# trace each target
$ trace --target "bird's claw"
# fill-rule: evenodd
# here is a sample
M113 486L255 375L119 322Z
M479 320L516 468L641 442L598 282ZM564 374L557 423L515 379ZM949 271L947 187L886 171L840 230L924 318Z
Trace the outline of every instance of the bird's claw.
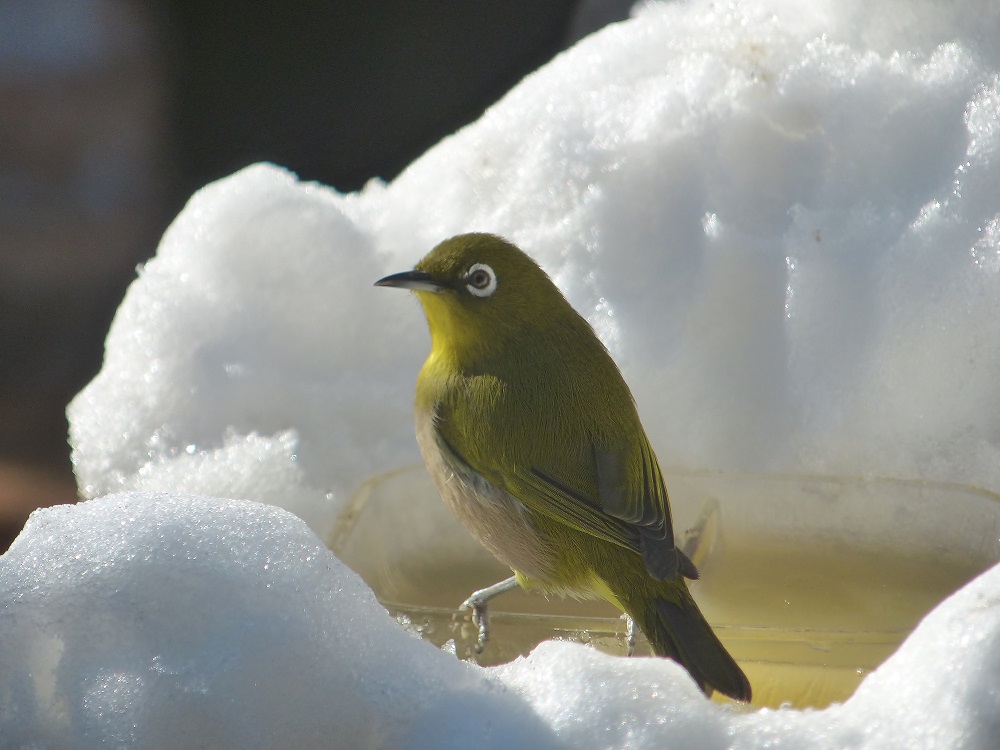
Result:
M487 608L488 603L491 599L519 586L516 576L511 577L489 587L476 591L461 605L461 609L470 609L473 623L478 627L478 635L475 653L480 655L485 647L490 637L489 628L489 618Z
M485 647L490 637L489 627L488 600L479 599L474 593L461 605L461 609L466 610L471 610L471 617L473 624L477 627L478 631L477 643L474 648L475 654L481 654Z

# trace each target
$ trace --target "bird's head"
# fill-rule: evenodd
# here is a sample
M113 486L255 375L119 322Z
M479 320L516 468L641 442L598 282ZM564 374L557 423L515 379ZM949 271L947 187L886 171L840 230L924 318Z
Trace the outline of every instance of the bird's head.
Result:
M502 350L527 336L568 313L574 317L572 309L546 274L528 255L506 240L491 234L473 233L456 236L437 245L410 271L389 275L375 282L376 286L397 287L413 290L422 303L429 324L434 351L439 354L449 354L463 360Z

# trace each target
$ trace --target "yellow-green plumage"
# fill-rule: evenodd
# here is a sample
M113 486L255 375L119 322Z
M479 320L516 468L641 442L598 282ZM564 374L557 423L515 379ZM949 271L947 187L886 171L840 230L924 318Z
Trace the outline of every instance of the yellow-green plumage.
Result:
M642 428L632 396L617 367L586 321L573 309L541 269L519 249L494 235L469 233L440 243L410 272L387 277L377 283L414 289L424 307L432 337L432 350L418 377L416 396L417 437L428 469L445 501L471 532L496 556L515 571L522 586L553 594L606 598L634 618L657 654L674 658L686 667L701 687L749 701L751 689L744 675L716 638L689 595L684 578L698 576L691 562L675 547L667 497L657 461Z

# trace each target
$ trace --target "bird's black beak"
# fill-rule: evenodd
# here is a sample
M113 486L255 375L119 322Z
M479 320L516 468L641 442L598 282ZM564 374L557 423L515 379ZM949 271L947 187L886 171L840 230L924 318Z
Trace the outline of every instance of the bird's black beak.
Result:
M436 293L441 291L446 285L424 271L413 270L389 275L375 282L375 286L404 288L410 290Z

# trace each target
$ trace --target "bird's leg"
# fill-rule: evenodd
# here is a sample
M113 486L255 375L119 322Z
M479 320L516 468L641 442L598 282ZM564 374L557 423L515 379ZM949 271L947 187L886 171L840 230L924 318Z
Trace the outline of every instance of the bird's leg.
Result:
M626 623L626 643L627 649L626 654L629 658L634 655L636 643L636 626L632 617L626 613L622 613L622 617Z
M475 649L476 654L481 653L489 639L489 629L488 602L494 598L519 586L515 575L511 577L493 585L475 592L462 603L460 609L471 609L472 620L478 629L478 637Z

